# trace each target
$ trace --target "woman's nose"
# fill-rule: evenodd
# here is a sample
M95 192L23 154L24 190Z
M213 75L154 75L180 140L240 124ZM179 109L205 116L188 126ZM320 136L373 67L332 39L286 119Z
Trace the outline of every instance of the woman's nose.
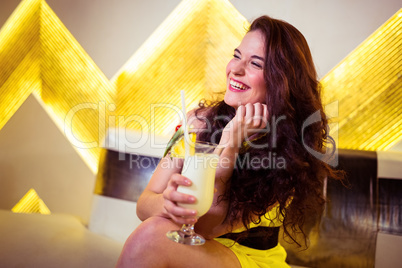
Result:
M241 61L237 61L233 63L231 70L233 74L240 75L244 74L244 63Z

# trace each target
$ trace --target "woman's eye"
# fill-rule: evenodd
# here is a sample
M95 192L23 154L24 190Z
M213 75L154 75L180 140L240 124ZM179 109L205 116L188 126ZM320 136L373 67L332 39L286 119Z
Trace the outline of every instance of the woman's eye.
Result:
M256 62L251 62L252 65L258 68L262 68L262 65L260 63Z
M234 54L233 57L237 59L240 59L240 56L236 54Z

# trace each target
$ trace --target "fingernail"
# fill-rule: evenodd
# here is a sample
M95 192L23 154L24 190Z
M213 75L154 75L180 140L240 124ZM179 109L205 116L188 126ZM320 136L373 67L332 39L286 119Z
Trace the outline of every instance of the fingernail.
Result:
M196 200L195 197L191 196L187 199L191 202L194 202Z

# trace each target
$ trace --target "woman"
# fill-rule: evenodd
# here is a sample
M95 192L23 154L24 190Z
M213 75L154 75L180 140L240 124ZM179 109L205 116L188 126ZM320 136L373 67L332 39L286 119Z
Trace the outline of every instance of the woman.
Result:
M180 175L182 164L180 159L163 157L137 204L137 215L144 221L127 240L117 265L123 267L287 267L285 250L278 242L278 230L281 225L287 240L296 242L296 235L300 233L306 238L303 228L304 223L319 216L323 208L322 185L325 176L337 177L336 173L326 164L308 152L306 146L317 152L323 152L325 143L333 141L327 136L327 123L321 101L317 76L308 46L302 34L288 23L265 16L255 20L239 46L235 49L233 59L227 64L227 87L223 101L211 104L201 102L200 107L188 115L188 120L194 126L198 140L217 142L224 147L216 174L214 202L208 213L197 220L196 211L182 208L176 203L194 203L195 197L176 192L179 185L191 185L191 181ZM166 232L177 229L183 224L196 223L196 231L208 239L204 246L188 246L172 242L166 238ZM317 111L321 114L321 120L302 129L304 120Z

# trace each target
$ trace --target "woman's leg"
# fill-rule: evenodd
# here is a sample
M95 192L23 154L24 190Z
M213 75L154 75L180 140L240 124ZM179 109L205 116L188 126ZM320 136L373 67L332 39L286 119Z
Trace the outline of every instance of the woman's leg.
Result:
M232 251L221 244L213 240L208 240L203 246L192 246L179 244L169 240L166 236L166 232L180 228L169 219L158 217L151 217L145 221L130 235L125 244L117 264L115 268L124 268L133 267L137 268L150 267L156 267L160 268L167 267L228 267L233 268L238 267L240 268L240 264L236 256Z

